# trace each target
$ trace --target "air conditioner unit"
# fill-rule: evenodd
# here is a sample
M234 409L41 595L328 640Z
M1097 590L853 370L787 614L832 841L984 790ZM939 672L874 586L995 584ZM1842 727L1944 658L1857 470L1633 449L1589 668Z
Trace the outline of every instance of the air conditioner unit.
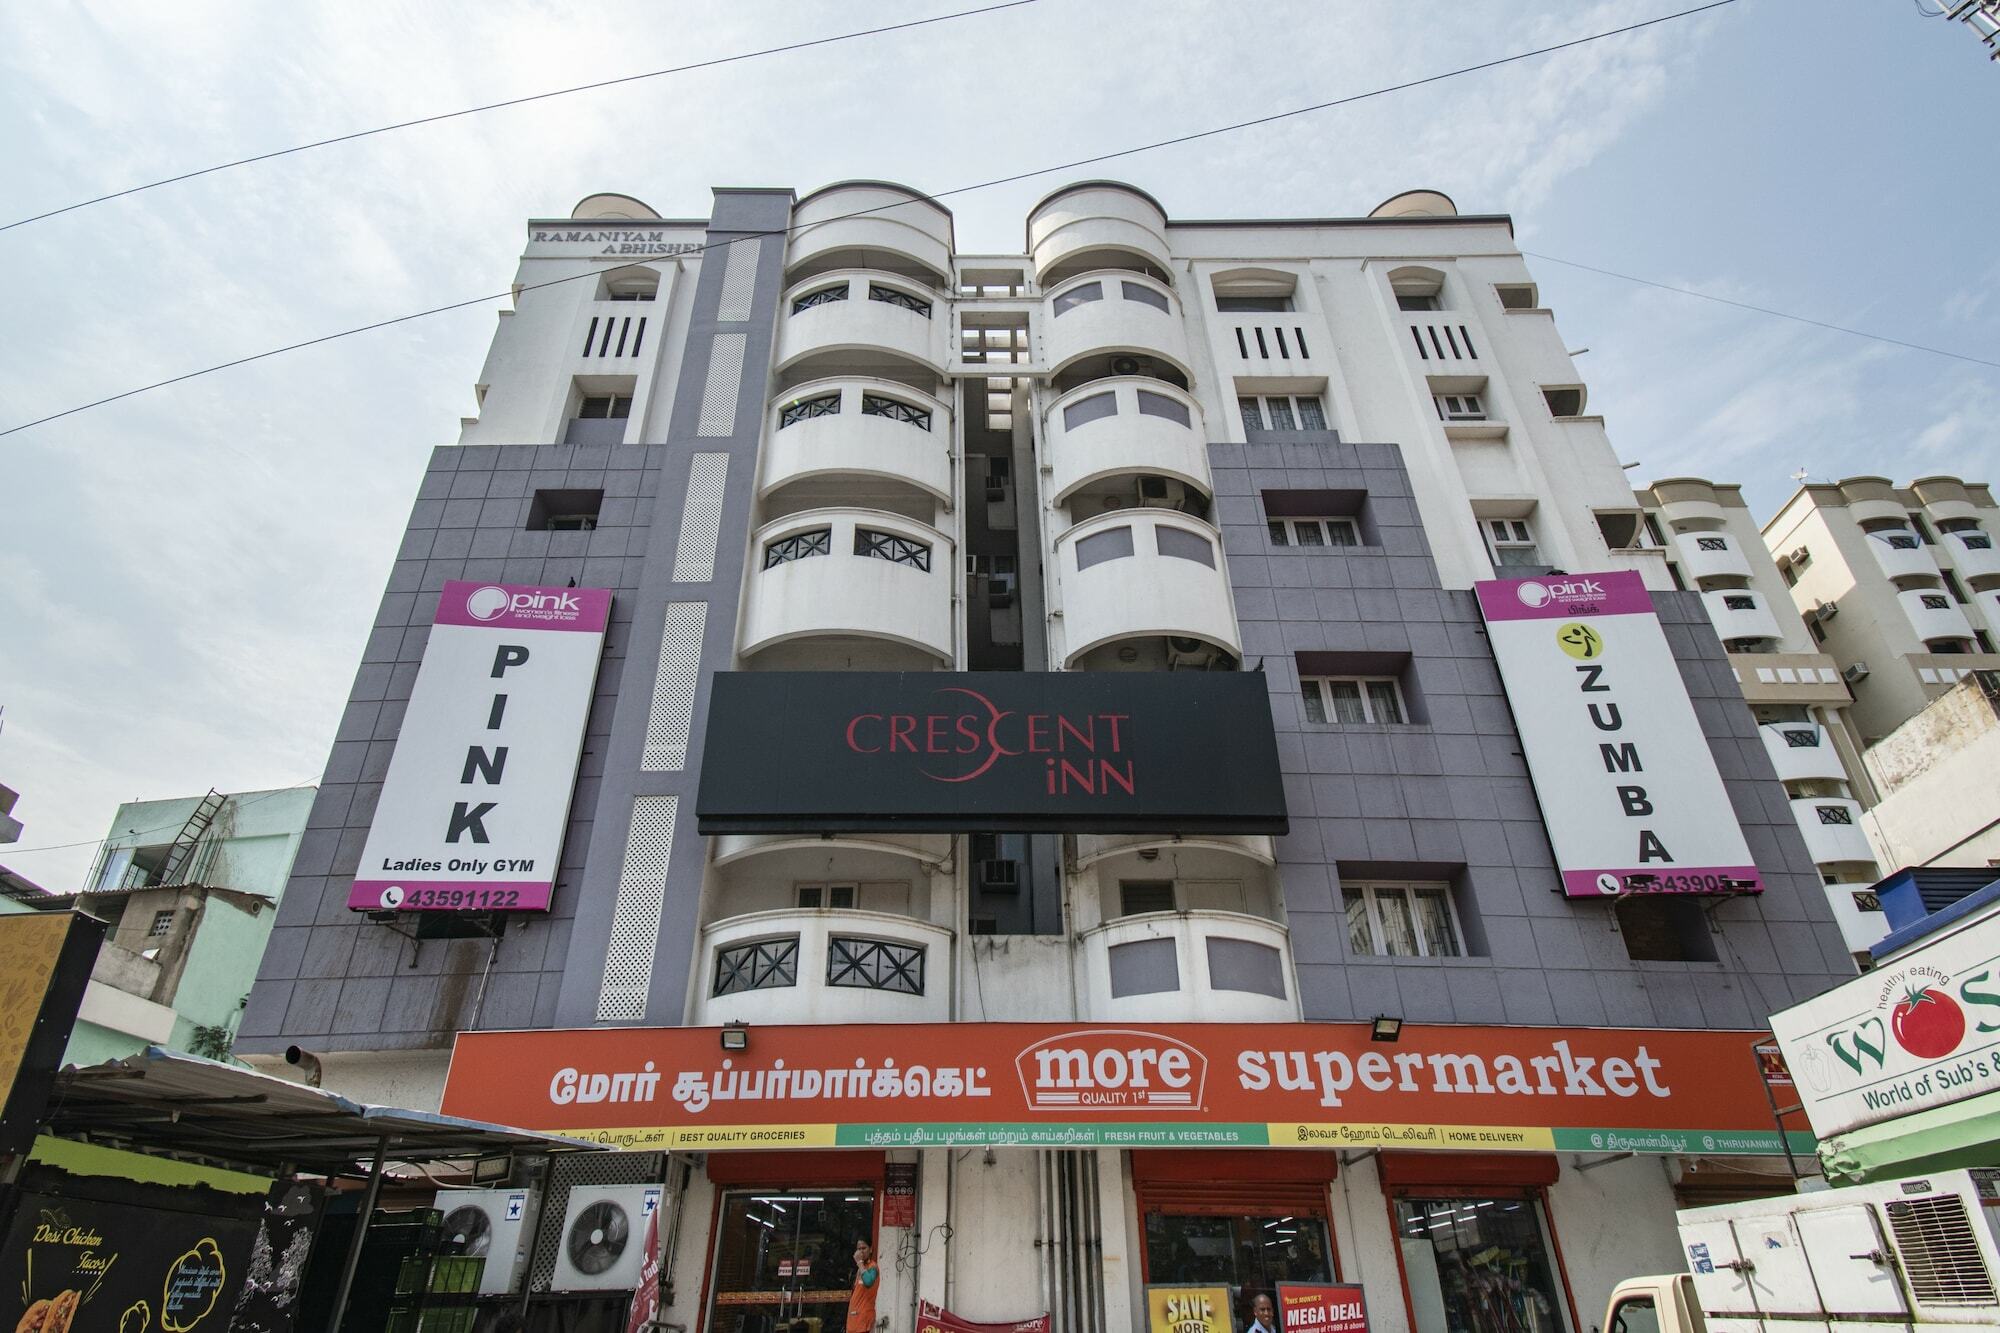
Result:
M1198 638L1174 636L1168 639L1168 666L1170 670L1180 669L1205 670L1217 659L1220 650Z
M663 1185L645 1185L576 1185L570 1190L551 1285L553 1291L629 1291L638 1287L648 1226L662 1199Z
M990 503L1004 502L1008 493L1004 483L989 481L985 487L985 498Z
M986 603L988 607L997 609L1011 607L1015 599L1015 588L1012 576L1004 577L995 577L990 579L987 586Z
M1017 862L1009 859L993 859L977 862L975 869L975 883L978 888L988 891L1010 892L1019 889L1019 871Z
M1184 487L1177 481L1162 476L1146 475L1138 478L1138 490L1139 502L1142 507L1176 507L1182 502Z
M1866 678L1869 674L1869 668L1864 661L1856 661L1843 669L1842 676L1847 683L1854 684Z
M1155 364L1150 358L1129 356L1114 357L1111 363L1111 368L1114 375L1129 376L1145 374L1149 375L1154 372Z
M1823 601L1816 604L1813 611L1813 616L1815 620L1822 623L1836 617L1840 611L1837 603L1832 601Z
M486 1260L477 1289L480 1295L508 1294L519 1291L530 1236L526 1229L532 1210L533 1192L525 1189L480 1189L439 1191L433 1206L444 1215L442 1248L447 1253Z
M1809 548L1802 546L1790 552L1786 557L1787 561L1795 565L1809 563L1810 559Z

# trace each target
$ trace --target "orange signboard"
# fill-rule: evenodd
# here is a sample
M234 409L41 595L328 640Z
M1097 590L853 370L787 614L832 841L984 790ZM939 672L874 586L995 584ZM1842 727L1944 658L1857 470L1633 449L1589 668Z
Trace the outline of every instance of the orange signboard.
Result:
M1396 1043L1372 1042L1368 1024L1173 1024L1144 1027L966 1024L752 1027L746 1051L722 1052L714 1028L604 1029L459 1034L443 1102L444 1112L635 1148L742 1149L1009 1144L1040 1146L1371 1146L1488 1151L1613 1151L1720 1154L1781 1152L1747 1032L1405 1025Z

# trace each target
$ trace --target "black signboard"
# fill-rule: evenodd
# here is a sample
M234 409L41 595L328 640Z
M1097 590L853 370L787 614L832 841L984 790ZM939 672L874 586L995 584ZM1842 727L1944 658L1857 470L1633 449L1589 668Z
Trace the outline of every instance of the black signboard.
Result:
M29 1192L21 1193L0 1254L0 1318L18 1327L72 1329L84 1333L223 1333L242 1283L242 1273L259 1225L254 1218L215 1217Z
M1276 834L1288 828L1267 690L1261 673L739 673L714 677L697 806L700 833L887 831L1028 831Z

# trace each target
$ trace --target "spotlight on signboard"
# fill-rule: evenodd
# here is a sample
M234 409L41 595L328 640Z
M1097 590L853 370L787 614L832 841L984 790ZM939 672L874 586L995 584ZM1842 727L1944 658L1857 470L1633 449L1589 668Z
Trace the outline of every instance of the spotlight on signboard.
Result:
M1371 1040L1378 1042L1395 1042L1399 1040L1403 1022L1400 1017L1378 1016L1371 1021Z
M731 1023L722 1027L720 1031L720 1044L723 1051L740 1052L748 1049L749 1036L747 1024Z

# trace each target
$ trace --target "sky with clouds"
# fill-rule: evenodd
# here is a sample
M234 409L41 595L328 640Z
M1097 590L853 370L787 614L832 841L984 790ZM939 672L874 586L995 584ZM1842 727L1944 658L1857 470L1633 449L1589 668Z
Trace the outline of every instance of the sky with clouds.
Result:
M1362 91L1674 11L1677 1L1195 4L1187 0L1044 0L1000 13L510 109L287 157L0 232L0 429L202 365L506 287L530 216L559 216L600 188L635 194L671 217L704 215L711 185L816 185L873 176L940 191ZM1180 217L1356 215L1413 186L1444 189L1467 211L1512 213L1525 250L2000 360L2000 259L1986 242L2000 187L1987 159L2000 74L1969 33L1899 0L1742 0L1691 20L1356 105L952 199L961 250L1015 251L1032 201L1076 173L1133 180ZM27 835L0 862L58 891L77 886L119 801L316 781L428 451L457 438L499 301L235 369L0 438L0 781L19 789ZM191 1L0 7L0 222L224 159L462 106L969 7L967 3L716 0L246 6ZM1615 444L1640 480L1687 473L1741 481L1761 514L1789 494L1791 473L1995 476L2000 370L1878 344L1531 259Z

